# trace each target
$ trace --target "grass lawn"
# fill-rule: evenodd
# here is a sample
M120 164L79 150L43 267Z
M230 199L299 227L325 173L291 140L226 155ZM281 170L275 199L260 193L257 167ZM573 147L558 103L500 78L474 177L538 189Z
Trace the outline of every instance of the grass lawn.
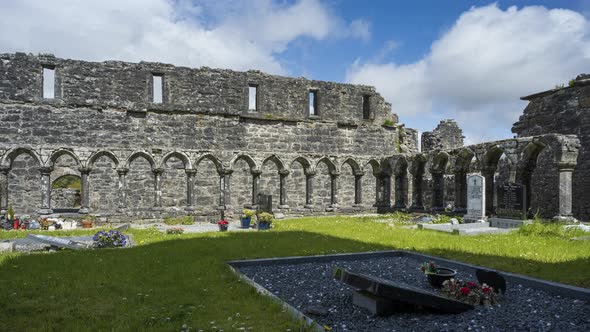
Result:
M277 305L237 279L224 262L239 259L396 249L406 249L583 287L590 288L590 242L568 240L581 233L561 231L558 226L534 224L512 234L468 237L400 227L391 216L375 217L337 217L307 218L276 221L274 230L267 232L238 232L172 235L161 234L155 230L130 230L138 244L135 248L28 254L0 254L0 331L80 331L84 330L103 331L153 330L176 331L189 327L193 330L217 330L234 331L241 327L257 331L299 331L301 326ZM0 232L0 239L14 237L16 232ZM68 233L79 235L93 233L80 230ZM27 236L23 231L18 236Z

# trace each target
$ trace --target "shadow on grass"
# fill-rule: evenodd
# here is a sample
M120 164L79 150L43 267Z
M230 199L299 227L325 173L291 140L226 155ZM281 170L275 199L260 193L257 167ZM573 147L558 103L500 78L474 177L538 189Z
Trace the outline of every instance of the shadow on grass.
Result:
M292 320L278 305L259 295L250 287L239 281L224 262L231 260L311 255L401 249L377 243L370 243L322 234L302 231L265 232L233 232L221 234L204 234L193 237L162 241L127 249L110 249L83 251L68 251L46 254L20 255L5 261L0 267L0 330L181 330L183 325L196 329L210 330L214 326L218 329L252 328L257 331L299 330L300 325ZM526 259L477 254L456 250L438 248L419 250L423 253L531 276L588 287L589 261L585 259L556 263L543 263Z

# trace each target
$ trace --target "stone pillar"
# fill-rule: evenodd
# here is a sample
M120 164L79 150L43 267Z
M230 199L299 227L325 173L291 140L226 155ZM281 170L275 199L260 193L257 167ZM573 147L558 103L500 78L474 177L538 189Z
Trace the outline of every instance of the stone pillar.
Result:
M457 213L466 213L467 189L466 176L467 176L466 172L462 170L457 170L454 175L455 187L454 207L453 211Z
M444 175L443 171L435 171L431 170L433 186L432 201L432 210L439 211L444 210Z
M331 202L329 206L329 208L333 209L337 209L338 207L338 178L340 174L338 172L334 171L330 173L331 183L331 194L330 199L331 197Z
M119 199L118 212L123 212L126 207L127 195L127 189L126 174L130 171L126 168L120 168L122 169L117 169L118 177L118 189Z
M8 175L10 170L10 166L1 166L0 169L0 213L1 215L5 215L7 211L8 207Z
M384 174L383 176L382 174L383 197L381 206L384 207L391 207L391 175Z
M161 179L162 181L161 176L165 169L161 168L155 168L157 169L153 169L153 171L155 179L155 200L154 207L158 208L163 206L162 205L162 200Z
M306 203L304 207L309 209L313 209L313 178L316 174L316 172L314 171L307 171L306 169L305 173L306 177Z
M287 176L289 175L289 171L287 170L281 170L280 172L279 170L280 182L280 190L279 209L288 209L289 207L286 202L287 202Z
M231 181L231 175L234 171L230 169L223 169L220 173L220 201L219 210L231 210L231 191L230 187Z
M354 199L354 203L353 207L362 207L362 177L363 177L365 173L361 171L358 171L354 173L355 178L354 187L355 194Z
M252 203L252 209L257 210L258 204L258 198L260 182L260 179L262 172L261 170L253 170L251 171L252 177L252 200L251 205Z
M406 173L399 173L395 174L394 178L395 202L394 207L397 209L407 209L407 192L405 189L405 183L404 183L407 179Z
M562 221L567 221L572 222L577 220L573 217L572 210L572 176L576 163L562 162L558 162L557 167L559 171L559 186L558 190L559 194L559 214L553 218Z
M495 188L494 177L496 169L496 166L486 166L482 168L482 174L485 179L485 199L486 213L488 216L495 214L494 197L494 192Z
M41 174L41 209L39 210L39 214L44 215L53 213L50 206L51 188L51 183L50 176L53 169L52 167L40 167L39 170Z
M412 174L412 191L413 189L412 198L412 203L410 209L414 211L419 211L424 210L423 197L422 184L423 186L423 174Z
M90 207L89 209L90 201L90 191L88 179L89 175L91 171L91 168L85 167L80 167L79 169L81 176L81 207L78 213L86 214L90 212Z
M383 180L380 174L378 173L372 173L375 178L376 187L375 188L375 201L373 206L375 207L379 207L382 205L383 199Z
M194 211L195 207L195 198L194 193L195 181L195 177L197 170L193 169L185 169L187 180L186 204L185 210L188 211Z

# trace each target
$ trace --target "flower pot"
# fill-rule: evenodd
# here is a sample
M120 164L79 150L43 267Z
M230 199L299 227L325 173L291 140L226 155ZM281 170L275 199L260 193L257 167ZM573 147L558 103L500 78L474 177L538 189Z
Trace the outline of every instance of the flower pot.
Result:
M270 223L266 222L258 222L258 229L261 230L269 230L270 228Z
M246 229L250 229L251 217L243 217L239 220L241 220L241 228Z
M427 277L429 282L433 287L437 288L441 288L444 281L451 279L455 277L457 273L455 270L449 268L441 267L437 267L436 269L436 273L432 274L427 274Z
M92 228L93 224L93 222L91 221L82 221L81 224L82 222L82 227L85 228Z
M223 232L228 230L228 225L219 225L219 229L222 233Z

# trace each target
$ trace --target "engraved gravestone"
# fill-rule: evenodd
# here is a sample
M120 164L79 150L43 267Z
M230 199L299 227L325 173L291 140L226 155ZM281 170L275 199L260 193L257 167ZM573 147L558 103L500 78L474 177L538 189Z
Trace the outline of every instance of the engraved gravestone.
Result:
M485 179L483 176L476 174L472 174L467 177L467 213L464 217L464 222L468 223L473 222L483 222L486 220L485 211Z
M497 198L497 205L496 213L498 217L514 219L526 219L526 215L527 209L525 200L526 194L526 189L524 185L515 183L508 182L503 184L498 187Z
M272 195L259 194L258 197L258 212L263 212L272 213Z

